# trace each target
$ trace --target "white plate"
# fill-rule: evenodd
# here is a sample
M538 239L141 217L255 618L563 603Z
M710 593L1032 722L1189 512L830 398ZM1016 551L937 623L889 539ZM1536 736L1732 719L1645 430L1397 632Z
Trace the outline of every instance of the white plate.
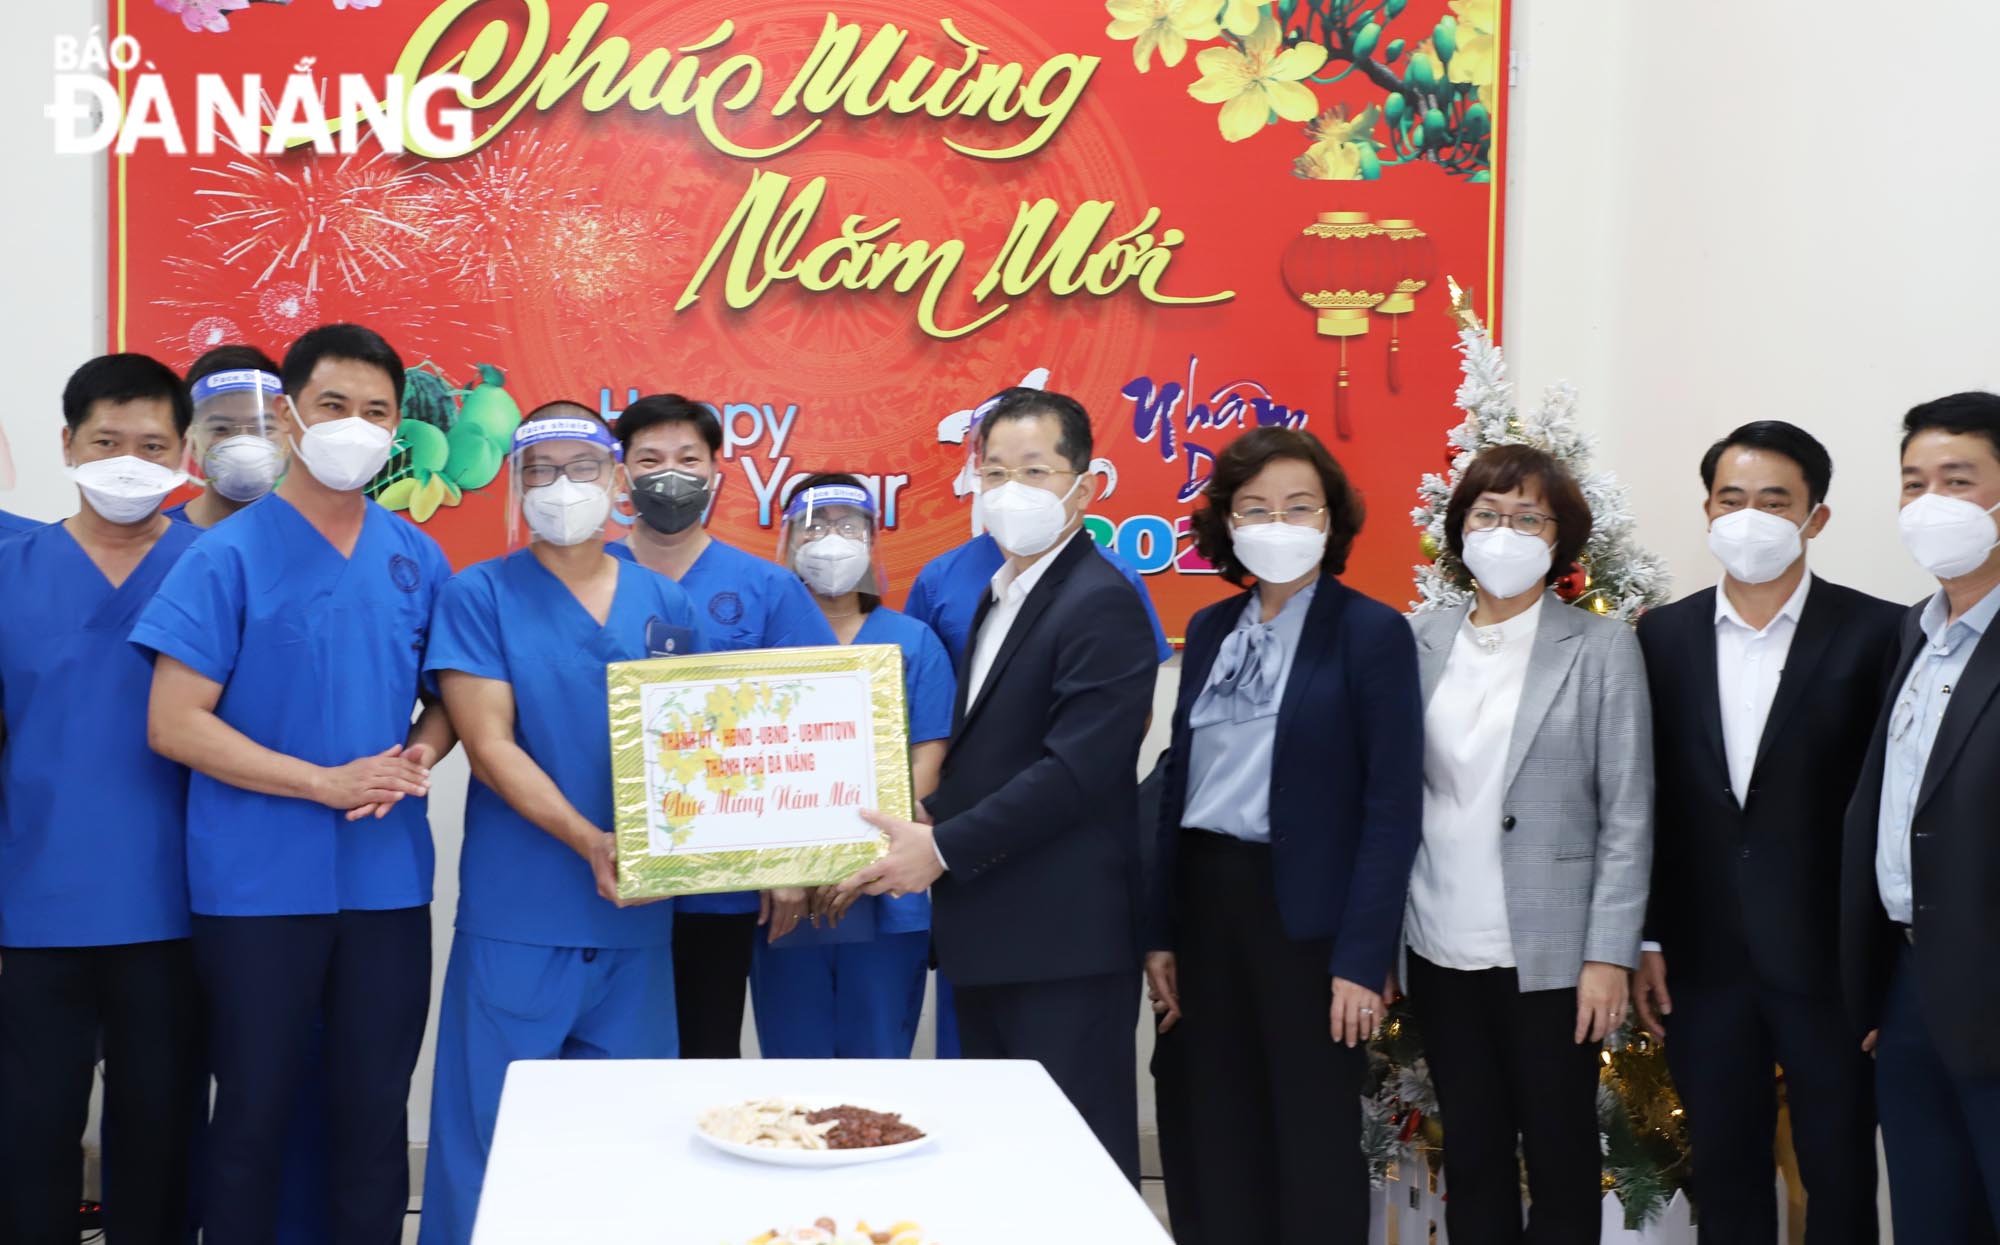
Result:
M694 1131L697 1138L717 1150L746 1160L772 1165L803 1168L834 1168L887 1161L905 1157L930 1145L935 1138L928 1131L920 1138L896 1145L840 1150L809 1150L756 1146L724 1140L701 1130L698 1120ZM907 1122L912 1122L907 1114L896 1112ZM883 1110L870 1106L868 1110Z

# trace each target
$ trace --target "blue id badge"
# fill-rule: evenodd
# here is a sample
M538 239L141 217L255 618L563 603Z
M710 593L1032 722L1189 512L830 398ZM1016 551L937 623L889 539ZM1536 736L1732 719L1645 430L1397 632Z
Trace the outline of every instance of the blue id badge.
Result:
M670 625L656 617L648 620L645 633L645 642L649 657L656 658L688 655L695 652L694 633L691 628Z

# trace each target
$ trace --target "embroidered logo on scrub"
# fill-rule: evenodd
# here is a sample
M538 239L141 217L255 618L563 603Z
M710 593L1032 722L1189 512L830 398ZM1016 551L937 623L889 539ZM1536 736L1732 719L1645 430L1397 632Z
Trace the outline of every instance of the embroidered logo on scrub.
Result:
M421 574L415 561L407 556L399 553L391 556L388 563L388 568L390 579L398 589L405 593L416 593L421 583Z
M740 598L736 592L721 592L712 597L708 604L708 612L715 621L726 626L732 626L741 620L744 612Z

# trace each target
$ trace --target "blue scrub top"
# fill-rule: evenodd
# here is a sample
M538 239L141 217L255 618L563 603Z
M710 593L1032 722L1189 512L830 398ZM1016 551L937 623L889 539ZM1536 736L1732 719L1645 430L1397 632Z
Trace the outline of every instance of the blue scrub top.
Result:
M928 626L898 611L880 606L866 615L854 644L896 644L902 651L909 744L949 739L956 702L956 679L951 661L940 640ZM865 940L875 935L926 931L930 925L930 898L924 893L896 898L880 897L858 899L839 929L822 932L805 923L776 945L785 947Z
M187 771L150 750L146 735L153 662L126 643L134 622L198 534L190 527L172 524L115 590L64 525L51 524L0 542L0 663L0 706L4 706L6 738L0 769L6 799L0 818L0 947L106 946L181 938L189 934L185 838Z
M622 564L607 622L600 626L559 579L525 549L469 568L448 583L439 595L424 669L429 676L448 670L510 683L516 707L515 739L582 816L605 831L614 827L606 664L650 657L648 636L677 633L676 653L705 651L688 594L670 580L633 563ZM673 904L664 902L622 909L599 897L589 864L577 853L524 817L475 776L468 791L456 929L483 938L552 947L595 948L665 947L671 944Z
M965 661L968 636L983 593L989 589L991 579L1005 563L1005 555L991 534L985 533L936 557L924 566L913 583L905 605L905 613L931 627L943 641L955 665ZM1099 544L1098 551L1132 584L1142 600L1155 637L1158 662L1165 663L1173 654L1140 574L1126 560Z
M838 644L837 637L803 583L790 571L713 538L678 582L693 603L709 652ZM755 892L685 896L675 901L678 911L701 914L737 914L757 912L760 903ZM606 547L617 556L633 560L630 547L622 542Z
M317 765L338 766L405 742L414 717L433 603L452 572L438 545L418 528L370 501L353 554L344 559L289 502L274 493L204 532L144 611L130 639L149 656L166 653L224 687L215 712L258 744ZM405 797L383 818L347 822L343 813L306 800L263 795L230 786L197 771L190 778L187 823L188 874L193 912L221 916L295 915L413 907L431 901L434 855L424 798Z
M192 527L193 523L186 513L189 502L184 501L166 509L162 513L172 521Z
M38 530L48 525L40 521L0 510L0 539Z

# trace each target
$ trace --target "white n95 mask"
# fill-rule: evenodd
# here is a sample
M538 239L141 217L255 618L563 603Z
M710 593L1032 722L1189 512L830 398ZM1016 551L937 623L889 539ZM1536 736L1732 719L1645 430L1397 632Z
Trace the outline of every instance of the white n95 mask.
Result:
M869 569L869 550L862 542L835 533L824 536L800 547L794 557L794 568L804 582L821 597L840 597L853 590Z
M538 538L554 545L568 547L584 543L601 532L610 514L611 496L605 489L593 483L581 483L560 475L553 483L525 490L522 500L523 513L531 532Z
M1049 550L1068 523L1066 504L1084 478L1079 476L1068 491L1059 496L1045 490L1013 480L980 495L979 514L1001 548L1014 557L1032 557Z
M1968 500L1928 492L1901 508L1898 523L1905 546L1919 565L1941 580L1959 578L1981 566L2000 538L1991 515L1996 507L1983 509Z
M1463 561L1480 585L1497 600L1511 599L1546 581L1553 557L1552 547L1538 537L1527 535L1505 526L1466 534L1464 541Z
M283 456L278 447L264 436L247 434L228 437L211 446L203 457L202 468L205 479L221 497L243 504L258 499L271 490L282 472Z
M1741 509L1717 517L1710 525L1708 539L1710 549L1731 577L1744 584L1763 584L1776 579L1799 558L1803 550L1803 525L1794 525L1789 519L1764 511ZM1816 505L1807 517L1807 524L1818 509Z
M68 474L77 485L88 505L107 522L124 525L140 522L153 514L167 495L187 481L186 473L131 455L91 461L69 469Z
M1325 530L1280 522L1232 528L1230 533L1234 555L1250 573L1263 583L1286 584L1299 579L1320 565L1324 556L1328 535Z
M361 490L378 474L390 456L394 438L389 430L360 416L347 416L307 426L288 395L286 399L295 419L304 430L303 439L292 439L293 450L316 480L335 492L349 492Z

